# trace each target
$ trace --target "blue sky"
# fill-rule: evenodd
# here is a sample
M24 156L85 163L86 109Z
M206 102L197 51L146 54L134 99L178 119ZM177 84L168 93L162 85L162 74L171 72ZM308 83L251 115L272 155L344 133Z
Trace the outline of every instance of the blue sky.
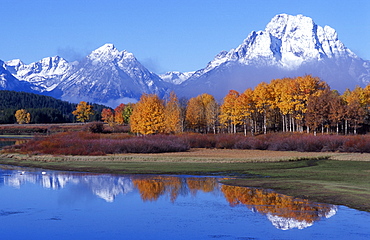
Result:
M238 47L251 31L263 30L272 17L281 13L285 13L293 15L302 14L312 18L319 25L323 26L328 25L337 30L340 40L350 49L363 59L370 60L370 0L364 0L312 0L302 1L282 0L259 0L159 0L155 1L143 0L33 0L0 0L1 33L0 38L0 59L6 61L19 58L27 64L46 57L58 55L70 61L77 60L85 56L90 52L106 43L112 43L120 50L126 50L133 53L137 59L152 71L160 73L167 71L194 71L202 68L221 51Z

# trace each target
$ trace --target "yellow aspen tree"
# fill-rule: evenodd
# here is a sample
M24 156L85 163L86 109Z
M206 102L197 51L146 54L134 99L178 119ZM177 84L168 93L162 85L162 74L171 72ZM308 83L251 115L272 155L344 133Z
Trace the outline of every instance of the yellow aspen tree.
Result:
M237 114L240 115L242 121L244 126L244 134L247 135L247 126L249 121L251 129L251 134L254 135L254 117L256 109L255 108L255 104L253 100L253 90L250 88L246 89L242 94L241 93L237 99L235 105L236 103Z
M190 99L187 104L186 109L185 119L187 127L195 131L201 131L202 127L203 129L205 125L205 115L202 101L200 97L199 96Z
M90 117L94 114L93 107L93 106L88 104L87 102L83 101L81 101L77 106L75 111L72 112L72 114L76 116L77 120L78 121L83 122L83 123L90 119Z
M20 124L29 123L31 119L31 117L30 113L29 113L24 109L20 109L16 111L15 115L17 123Z
M357 135L357 129L359 126L359 124L362 124L366 115L366 106L364 98L365 95L363 90L361 87L357 87L352 91L348 90L348 89L344 92L343 97L344 100L346 104L345 111L345 134L348 134L348 127L352 127L355 135L356 133Z
M282 79L278 79L272 80L270 84L274 93L274 101L273 105L277 108L282 116L282 128L283 132L285 132L289 130L287 129L291 130L289 122L289 115L293 114L295 102L294 100L295 86L296 88L295 80L290 78L284 78Z
M206 130L208 132L212 129L214 134L215 132L216 134L216 127L219 111L219 107L215 99L212 95L204 93L205 94L200 95L201 102L202 102L205 120Z
M303 131L303 125L305 112L307 111L307 103L310 96L314 95L318 95L323 91L326 89L329 89L329 87L325 82L321 80L317 77L313 77L312 75L306 75L302 77L297 77L295 80L296 84L296 88L294 89L298 90L294 93L295 101L294 118L300 123L298 126L300 129L300 131Z
M160 100L158 96L154 94L145 94L141 96L141 97L139 102L135 104L132 114L130 118L130 126L133 133L141 134L145 135L152 134L164 133L165 129L164 105L162 100Z
M219 119L220 117L220 123L227 127L229 132L232 133L236 133L236 128L241 122L241 117L242 116L238 115L238 112L236 108L236 102L239 96L239 92L238 92L234 90L230 90L223 100L223 104L220 107L220 114Z
M265 82L260 82L262 83L258 84L254 90L254 94L253 94L256 107L257 111L258 112L263 115L263 131L265 135L267 132L267 116L269 112L271 109L271 105L273 105L273 101L274 101L272 92L272 88Z
M115 121L113 120L115 120L115 116L114 112L110 109L103 108L105 109L102 110L101 117L102 115L102 119L106 124L107 122L109 126L114 126Z
M165 133L179 133L181 130L181 111L179 102L177 97L175 93L171 91L169 99L165 106L164 112L165 126Z
M363 94L364 104L367 111L370 111L370 84L368 84L363 90Z

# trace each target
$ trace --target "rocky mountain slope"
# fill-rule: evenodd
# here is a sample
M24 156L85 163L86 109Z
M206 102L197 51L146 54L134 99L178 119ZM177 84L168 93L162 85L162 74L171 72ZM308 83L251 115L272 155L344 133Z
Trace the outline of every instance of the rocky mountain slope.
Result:
M203 93L210 93L220 100L232 89L242 91L250 87L254 87L262 81L268 82L273 79L311 74L329 83L332 89L336 89L342 92L347 88L353 89L356 85L365 86L370 82L370 61L363 60L346 47L339 39L336 31L329 26L319 27L311 18L300 15L294 16L286 14L281 14L274 17L267 25L264 31L252 31L239 46L229 51L221 51L205 68L192 72L185 73L177 72L170 72L160 75L151 72L137 60L131 52L117 50L113 44L106 44L92 52L82 61L69 63L64 59L58 56L45 58L37 62L26 65L19 59L6 62L0 62L0 89L36 92L74 102L78 102L82 100L106 104L115 107L121 102L137 101L143 93L154 93L162 97L174 90L181 97L193 97Z
M352 88L356 85L363 86L370 82L370 62L362 59L351 51L338 39L338 35L334 29L328 26L323 27L316 25L312 19L301 15L293 16L285 14L281 14L274 17L267 25L264 31L251 32L241 45L227 52L222 51L204 68L195 72L192 76L181 84L177 90L181 95L192 96L200 94L206 88L209 93L221 98L226 95L229 89L243 91L247 88L256 86L259 82L264 81L268 82L272 79L286 77L292 77L307 74L318 76L325 81L334 89L343 91L347 88Z

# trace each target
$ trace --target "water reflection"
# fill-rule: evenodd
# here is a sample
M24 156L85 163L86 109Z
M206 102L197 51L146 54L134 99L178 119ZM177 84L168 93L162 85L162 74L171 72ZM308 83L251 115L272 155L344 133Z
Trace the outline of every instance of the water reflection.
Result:
M329 218L337 213L337 207L332 205L311 202L306 199L299 199L267 190L244 187L231 186L223 185L221 188L227 201L233 206L240 204L247 206L250 209L259 213L266 215L276 228L285 230L295 228L302 229L312 225L314 222L319 220L324 217Z
M68 184L78 186L79 192L84 191L87 193L92 194L108 202L113 202L118 195L124 195L134 191L138 191L143 202L148 201L156 201L161 197L167 197L173 203L181 196L191 195L196 196L198 192L211 193L224 196L224 197L231 207L239 206L245 206L249 209L265 216L276 228L285 230L295 228L302 229L312 225L317 221L323 218L328 218L336 214L337 210L336 206L325 204L315 203L302 199L297 199L270 191L244 187L240 187L224 185L219 183L220 178L210 177L168 176L117 175L74 173L66 173L50 171L30 171L23 168L4 168L0 170L0 186L5 185L19 188L26 183L38 184L45 188L57 190L65 188Z

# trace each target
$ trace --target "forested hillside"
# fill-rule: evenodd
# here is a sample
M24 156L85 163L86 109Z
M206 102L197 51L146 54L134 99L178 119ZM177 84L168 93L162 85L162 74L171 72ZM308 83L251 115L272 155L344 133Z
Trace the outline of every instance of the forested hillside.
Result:
M26 109L31 115L31 123L66 123L75 121L74 115L71 113L76 109L77 104L71 103L64 101L59 100L52 97L35 94L31 93L11 91L1 90L0 93L0 124L11 123L17 122L14 115L17 109ZM95 114L92 118L92 120L101 120L101 111L105 106L93 104L93 109L95 110Z

